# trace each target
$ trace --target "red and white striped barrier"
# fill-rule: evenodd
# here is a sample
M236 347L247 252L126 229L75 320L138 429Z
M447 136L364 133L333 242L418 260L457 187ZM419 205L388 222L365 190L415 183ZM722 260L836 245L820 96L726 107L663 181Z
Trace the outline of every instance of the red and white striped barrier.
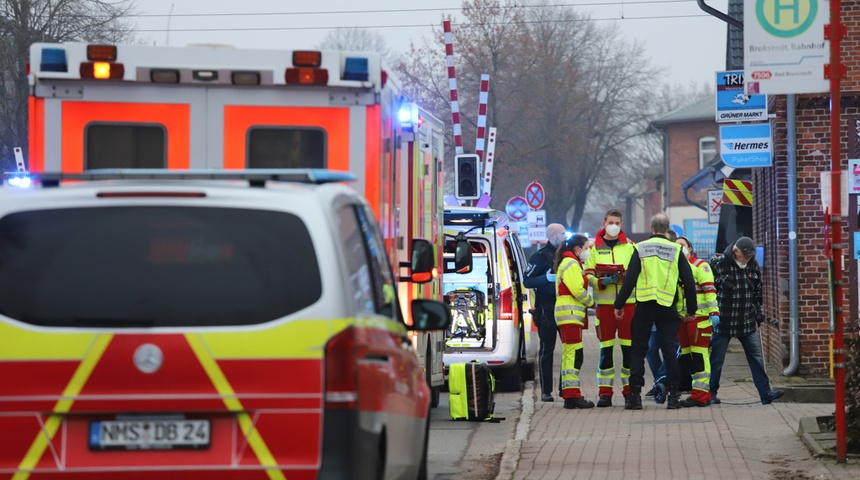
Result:
M487 113L488 91L489 82L490 78L488 74L481 74L479 105L479 111L476 136L476 153L479 159L484 159L485 140Z
M488 147L487 145L486 159L484 162L484 168L483 187L482 191L485 196L491 196L492 176L494 161L494 152L496 144L496 128L492 126L489 130L489 134L487 140Z
M448 74L451 104L452 114L455 149L455 154L463 154L462 137L457 91L456 77L453 56L453 49L451 27L450 20L443 21L443 26L446 49Z

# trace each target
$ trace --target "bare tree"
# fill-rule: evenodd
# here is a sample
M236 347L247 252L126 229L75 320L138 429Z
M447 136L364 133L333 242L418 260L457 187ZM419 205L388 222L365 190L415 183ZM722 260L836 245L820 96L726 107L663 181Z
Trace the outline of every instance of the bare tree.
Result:
M133 0L114 0L109 2L100 0L3 0L0 4L0 88L4 93L0 102L0 168L10 168L13 163L13 147L21 146L27 154L27 116L28 84L26 74L26 65L29 60L29 47L34 42L61 42L74 41L114 43L132 38L132 27L125 19L133 10Z
M394 66L400 64L399 54L393 50L387 43L384 37L378 32L359 27L350 27L348 28L338 28L330 31L323 40L316 48L321 49L327 49L353 51L372 51L380 54L387 63Z
M527 184L536 179L545 186L547 221L559 221L577 230L590 195L598 181L619 177L623 173L641 172L643 167L636 140L642 136L653 113L649 95L653 88L654 69L644 59L642 45L626 43L613 26L603 27L569 7L545 0L530 1L466 0L461 8L467 22L454 26L456 62L465 145L474 130L478 77L482 72L491 74L488 125L498 127L492 206L501 209L510 196L523 194ZM412 96L442 110L448 93L441 34L437 31L434 39L420 48L413 48L403 70L414 82ZM603 187L621 192L628 188L624 181ZM439 118L450 119L450 110Z

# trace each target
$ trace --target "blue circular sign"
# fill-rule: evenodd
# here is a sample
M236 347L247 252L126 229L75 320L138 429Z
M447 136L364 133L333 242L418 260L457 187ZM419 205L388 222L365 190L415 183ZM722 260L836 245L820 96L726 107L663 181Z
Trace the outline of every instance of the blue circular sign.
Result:
M506 212L511 219L517 221L525 220L527 217L527 212L529 211L529 207L525 199L519 196L511 197L506 204Z

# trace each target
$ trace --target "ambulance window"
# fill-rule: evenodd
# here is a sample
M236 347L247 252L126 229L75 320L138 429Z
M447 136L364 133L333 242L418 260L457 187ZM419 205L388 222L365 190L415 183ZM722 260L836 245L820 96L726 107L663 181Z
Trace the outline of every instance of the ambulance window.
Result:
M327 163L326 140L326 133L323 129L315 128L281 127L266 126L268 127L251 127L248 132L247 145L247 162L248 168L326 168Z
M166 143L166 129L161 125L116 124L91 123L86 126L85 133L85 169L115 168L166 168L167 164Z
M14 213L0 219L0 315L35 325L51 327L96 327L115 328L227 326L261 324L291 315L317 302L323 293L321 275L313 240L304 222L293 214L266 210L172 206L143 206L133 207L70 208Z

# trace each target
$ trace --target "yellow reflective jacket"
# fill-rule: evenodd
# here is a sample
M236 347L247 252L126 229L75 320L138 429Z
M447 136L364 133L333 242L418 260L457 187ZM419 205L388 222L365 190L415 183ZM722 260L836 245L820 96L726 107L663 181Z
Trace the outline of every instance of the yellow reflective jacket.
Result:
M652 237L636 245L641 264L641 270L637 280L635 294L637 302L655 301L660 305L671 308L677 293L679 277L678 263L681 253L681 246L663 237Z
M558 325L574 324L585 326L587 308L595 305L594 300L588 292L581 264L572 252L565 252L556 277L556 289L557 295L555 307L555 318Z
M597 266L605 266L620 265L624 271L629 267L629 263L635 250L635 244L627 238L623 231L618 234L618 242L612 247L606 245L604 239L605 229L596 232L595 244L591 248L591 253L584 266L586 278L594 293L594 299L598 305L613 305L623 281L623 276L619 276L618 282L605 286L600 283L601 275ZM626 303L631 304L636 302L635 294L631 294Z
M696 317L708 317L712 315L719 315L719 311L717 299L717 293L714 281L714 275L708 263L704 260L691 256L688 260L691 266L691 268L696 285L697 308L696 313ZM684 314L685 306L684 302L679 301L677 305L679 313ZM683 290L679 285L679 298L683 298Z

